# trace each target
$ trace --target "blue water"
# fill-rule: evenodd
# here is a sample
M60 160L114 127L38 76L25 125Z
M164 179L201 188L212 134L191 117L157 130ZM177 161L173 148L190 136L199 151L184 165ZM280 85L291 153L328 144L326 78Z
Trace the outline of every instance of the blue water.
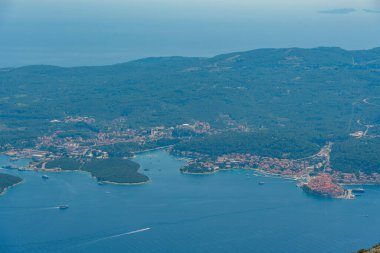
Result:
M380 187L366 187L366 193L356 200L327 200L309 196L295 186L295 182L276 178L251 177L252 171L226 171L211 175L201 176L181 175L178 170L182 163L163 151L142 154L136 158L151 179L150 184L135 186L98 185L87 173L50 173L48 181L41 179L41 172L20 172L16 170L0 170L11 174L18 175L25 179L24 183L9 190L5 195L0 197L0 253L10 253L87 252L92 253L115 252L163 253L200 252L271 252L318 253L323 252L348 253L380 242L379 228L380 224ZM67 204L71 207L66 210L57 210L56 205ZM0 156L0 164L4 165L9 163L8 157ZM150 227L150 229L136 233L126 233ZM265 185L259 186L258 181L266 181Z
M200 1L144 0L140 1L124 0L83 0L79 1L67 0L60 1L46 0L0 0L0 67L11 67L35 64L49 64L63 66L94 65L112 64L140 58L156 56L212 56L217 54L271 47L304 47L337 46L349 49L364 49L380 46L380 14L365 12L361 9L369 9L380 12L380 2L376 0L351 0L339 1L317 0L300 1L256 0L208 0ZM344 14L324 14L320 12L339 8L356 8L355 12Z

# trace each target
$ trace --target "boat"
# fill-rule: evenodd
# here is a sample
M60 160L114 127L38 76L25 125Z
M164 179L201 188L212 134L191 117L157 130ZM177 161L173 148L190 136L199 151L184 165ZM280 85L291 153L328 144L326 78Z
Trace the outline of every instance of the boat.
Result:
M262 185L266 184L264 183L266 182L261 181L257 184Z
M105 184L101 181L98 181L98 185L103 185Z
M42 174L42 179L48 179L49 178L45 173L43 176Z
M366 191L362 188L354 188L353 190L352 188L352 193L363 193Z
M69 206L67 205L61 205L57 207L59 208L57 209L64 210L69 208Z

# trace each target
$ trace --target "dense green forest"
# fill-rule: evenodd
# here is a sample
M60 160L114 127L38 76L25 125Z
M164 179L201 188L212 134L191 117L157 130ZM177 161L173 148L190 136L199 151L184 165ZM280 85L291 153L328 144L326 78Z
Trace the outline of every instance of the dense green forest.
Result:
M89 172L93 176L99 181L105 181L115 183L141 183L146 182L150 179L148 177L138 172L140 165L134 162L129 160L116 157L107 159L95 159L82 163L77 160L72 158L64 157L51 161L46 164L46 168L60 168L63 170L80 170Z
M297 144L294 150L288 147L278 153L279 157L288 151L295 156L306 154L317 145L321 146L328 141L333 141L337 152L344 149L346 153L357 154L354 162L350 155L334 154L334 168L345 170L357 170L357 164L361 164L360 170L373 171L379 167L376 159L369 157L375 155L358 150L363 146L354 145L356 139L348 134L358 131L365 131L365 124L380 125L380 112L376 105L380 92L380 49L350 51L337 48L317 48L311 49L289 48L287 49L265 49L227 54L209 58L166 57L160 58L150 58L109 66L64 68L52 66L30 66L19 68L1 69L0 75L0 146L5 149L10 145L17 147L29 147L34 145L37 137L57 131L64 127L67 133L61 133L85 138L106 129L109 122L119 117L127 118L128 127L134 128L156 126L173 126L196 120L209 122L213 128L225 128L227 124L224 119L226 115L237 124L245 125L255 132L264 129L269 132L282 132L286 140L289 136ZM90 116L97 120L92 125L78 124L65 125L50 123L54 119L62 120L65 116ZM266 154L268 149L275 150L277 146L269 147L263 143L255 147L256 152ZM371 145L371 151L380 150L380 145L375 140ZM378 133L380 129L371 128L370 133ZM365 164L369 159L372 164ZM230 147L232 151L239 149Z
M0 194L3 193L3 192L5 189L14 185L21 182L23 180L20 178L12 175L1 173L0 174Z
M225 154L234 153L249 153L261 156L283 158L301 158L313 155L319 151L320 147L314 143L312 143L298 136L290 136L278 133L276 134L265 132L259 132L255 133L226 133L218 135L214 135L201 138L195 138L187 142L183 142L175 146L175 150L182 151L189 151L207 154L213 157Z
M112 158L108 159L103 159L93 160L89 162L84 164L82 170L89 172L100 181L106 181L116 183L141 183L146 182L150 179L148 177L138 172L140 165L132 161L120 158Z
M359 139L352 139L341 142L334 144L331 155L331 162L334 169L350 173L354 172L361 171L365 173L370 173L375 172L380 173L380 139L372 139L363 138Z
M79 170L82 168L83 164L78 160L66 157L63 157L47 162L45 166L46 169L50 169L59 168L66 171L73 170L71 171Z

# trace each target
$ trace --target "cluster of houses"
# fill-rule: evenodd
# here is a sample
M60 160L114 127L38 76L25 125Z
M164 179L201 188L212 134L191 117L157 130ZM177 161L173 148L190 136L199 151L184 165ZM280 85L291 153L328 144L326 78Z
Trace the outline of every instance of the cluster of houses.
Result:
M265 173L279 175L281 176L299 179L304 177L315 171L324 167L326 163L321 157L315 157L308 159L295 160L282 158L265 157L249 154L241 154L239 153L227 154L216 157L215 159L208 156L197 153L193 153L188 151L179 151L178 154L188 157L196 157L196 158L188 162L188 167L184 166L185 171L187 167L193 173L199 172L198 173L214 171L222 169L254 169Z
M367 184L379 184L380 182L380 174L378 173L366 174L362 172L356 173L346 173L338 171L332 171L331 174L333 181L342 184L352 185Z
M308 182L306 185L309 190L334 195L344 194L343 189L339 184L371 184L380 183L380 174L374 173L370 175L362 173L355 174L336 171L331 169L329 162L329 155L332 143L330 143L314 156L303 159L295 159L268 157L264 157L251 154L233 153L212 157L203 154L187 151L173 151L178 155L191 158L181 171L191 173L211 173L223 169L254 169L264 173L273 174ZM148 128L133 129L124 127L126 119L117 119L107 126L105 130L101 131L90 138L85 138L81 136L71 136L62 130L57 131L52 134L38 138L36 146L32 149L13 150L9 148L6 154L16 159L20 157L32 158L35 165L42 161L48 161L64 155L74 158L87 159L106 159L110 156L101 147L119 143L126 143L143 144L163 139L169 139L182 138L173 135L174 131L179 130L191 131L196 134L214 134L221 130L212 129L208 122L195 121L190 124L183 124L172 127L159 126ZM69 116L61 120L51 120L51 123L74 123L83 122L92 125L96 119L89 117L75 117ZM225 115L222 119L235 128L237 124ZM238 131L247 130L245 128Z
M191 124L184 124L173 127L168 127L160 126L148 128L130 129L132 128L124 128L125 121L121 120L117 120L108 125L105 130L93 135L93 137L71 136L63 130L58 130L51 134L39 137L34 148L30 149L26 149L16 150L9 146L7 154L15 158L20 157L32 158L35 163L42 161L48 161L64 155L72 158L87 159L97 158L98 159L107 159L110 155L102 149L102 147L120 143L124 143L143 144L156 141L162 139L169 139L178 138L173 136L174 129L188 129L196 133L202 134L211 131L211 127L209 123L205 122L195 121ZM88 124L92 124L96 121L93 117L77 116L75 117L69 116L61 120L51 120L50 123L74 123L83 122Z
M322 173L317 176L311 178L307 184L304 184L300 187L302 188L306 191L323 197L338 198L353 198L353 196L350 191L345 189L340 185L334 182L333 179L330 174L324 173Z

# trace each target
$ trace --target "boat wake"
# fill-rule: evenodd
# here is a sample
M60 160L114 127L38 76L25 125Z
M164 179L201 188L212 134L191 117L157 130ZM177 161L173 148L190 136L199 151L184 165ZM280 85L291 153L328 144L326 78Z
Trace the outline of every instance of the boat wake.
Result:
M61 209L65 209L69 207L66 205L61 205L59 206L43 207L32 209L35 210L39 210L37 211L46 210L50 210Z
M144 229L134 230L136 231L127 232L126 235L129 235L142 232L152 229L150 228L142 228Z
M46 207L35 209L38 210L48 210L59 209L59 206L53 206L51 207Z
M95 240L89 241L75 246L78 247L79 247L91 244L97 243L103 241L112 239L125 236L130 235L147 231L151 229L151 228L147 227L149 228L145 228L136 230L123 233L113 235L104 237Z

